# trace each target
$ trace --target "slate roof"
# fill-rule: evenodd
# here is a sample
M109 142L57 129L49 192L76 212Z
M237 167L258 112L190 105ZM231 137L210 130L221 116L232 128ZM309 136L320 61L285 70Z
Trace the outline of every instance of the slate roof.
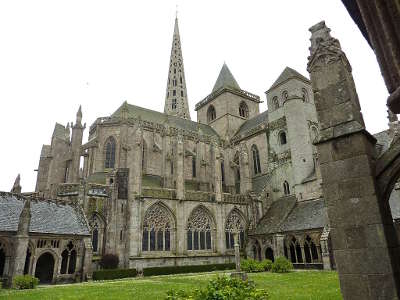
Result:
M287 198L282 198L274 202L266 214L259 222L256 228L255 234L267 234L303 230L308 230L318 228L323 228L328 222L327 214L323 199L311 200L307 201L297 202L295 197L285 197Z
M56 123L55 126L53 133L53 137L57 137L63 139L65 139L66 135L66 131L64 130L66 130L65 126L62 125L58 123Z
M181 118L176 116L167 115L167 114L137 106L131 104L127 104L128 114L128 118L133 118L140 119L160 124L167 124L171 127L177 128L212 136L218 136L218 134L208 125ZM120 117L125 104L122 104L110 117Z
M378 156L383 153L389 148L392 141L391 137L389 135L389 130L385 130L385 131L380 132L373 135L377 140L377 142L375 146L377 150L378 154Z
M272 85L268 90L269 91L284 82L290 79L295 78L308 82L310 82L310 80L306 77L301 74L295 70L289 67L286 67L283 72L282 72L278 78Z
M249 130L261 124L261 123L268 122L268 111L266 111L246 121L239 128L235 136L239 136L240 134L244 133Z
M57 204L54 202L43 200L31 200L31 220L29 230L30 233L38 233L76 235L91 235L85 218L81 210L69 204ZM26 199L19 195L4 192L0 192L0 231L12 232L16 232L18 228L19 218Z
M220 89L225 88L229 88L237 90L241 90L237 82L226 64L225 62L222 67L216 82L213 88L212 92L218 91Z

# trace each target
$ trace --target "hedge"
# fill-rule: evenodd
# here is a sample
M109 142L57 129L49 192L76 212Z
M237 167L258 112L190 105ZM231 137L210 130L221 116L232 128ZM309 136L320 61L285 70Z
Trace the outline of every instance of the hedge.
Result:
M131 277L135 277L137 273L136 269L103 269L101 270L97 270L93 272L93 280L107 280L125 278Z
M226 264L218 264L198 265L176 266L157 267L145 268L143 270L143 276L163 275L176 274L184 273L188 273L207 272L221 270L230 270L235 269L235 263L228 263Z

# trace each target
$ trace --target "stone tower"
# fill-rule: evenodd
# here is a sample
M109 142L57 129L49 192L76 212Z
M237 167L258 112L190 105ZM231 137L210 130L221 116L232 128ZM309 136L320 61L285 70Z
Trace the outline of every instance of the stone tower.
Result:
M166 97L164 111L166 114L180 117L191 120L190 116L188 104L187 94L185 78L182 52L178 24L178 20L176 17L175 22L172 46L170 60L166 93Z

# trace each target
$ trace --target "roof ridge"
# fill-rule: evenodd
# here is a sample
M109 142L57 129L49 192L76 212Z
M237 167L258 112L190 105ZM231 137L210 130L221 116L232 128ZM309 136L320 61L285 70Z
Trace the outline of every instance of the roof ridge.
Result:
M275 81L267 91L267 92L276 87L282 83L290 79L295 78L296 78L309 82L310 80L306 77L296 70L287 66L286 66L284 70L283 70Z
M221 89L222 88L229 87L234 89L241 90L241 89L233 75L229 69L225 62L224 62L217 79L212 90L212 92L214 92Z

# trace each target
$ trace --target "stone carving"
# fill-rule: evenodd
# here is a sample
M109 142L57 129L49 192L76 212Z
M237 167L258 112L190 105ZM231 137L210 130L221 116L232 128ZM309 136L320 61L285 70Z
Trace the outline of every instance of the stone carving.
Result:
M187 229L189 230L196 231L211 231L212 222L208 212L204 207L200 206L195 209L192 213L188 221Z
M162 231L163 230L170 229L170 225L171 223L170 219L169 214L165 208L158 204L151 206L147 211L144 219L143 226L145 228L148 230Z

